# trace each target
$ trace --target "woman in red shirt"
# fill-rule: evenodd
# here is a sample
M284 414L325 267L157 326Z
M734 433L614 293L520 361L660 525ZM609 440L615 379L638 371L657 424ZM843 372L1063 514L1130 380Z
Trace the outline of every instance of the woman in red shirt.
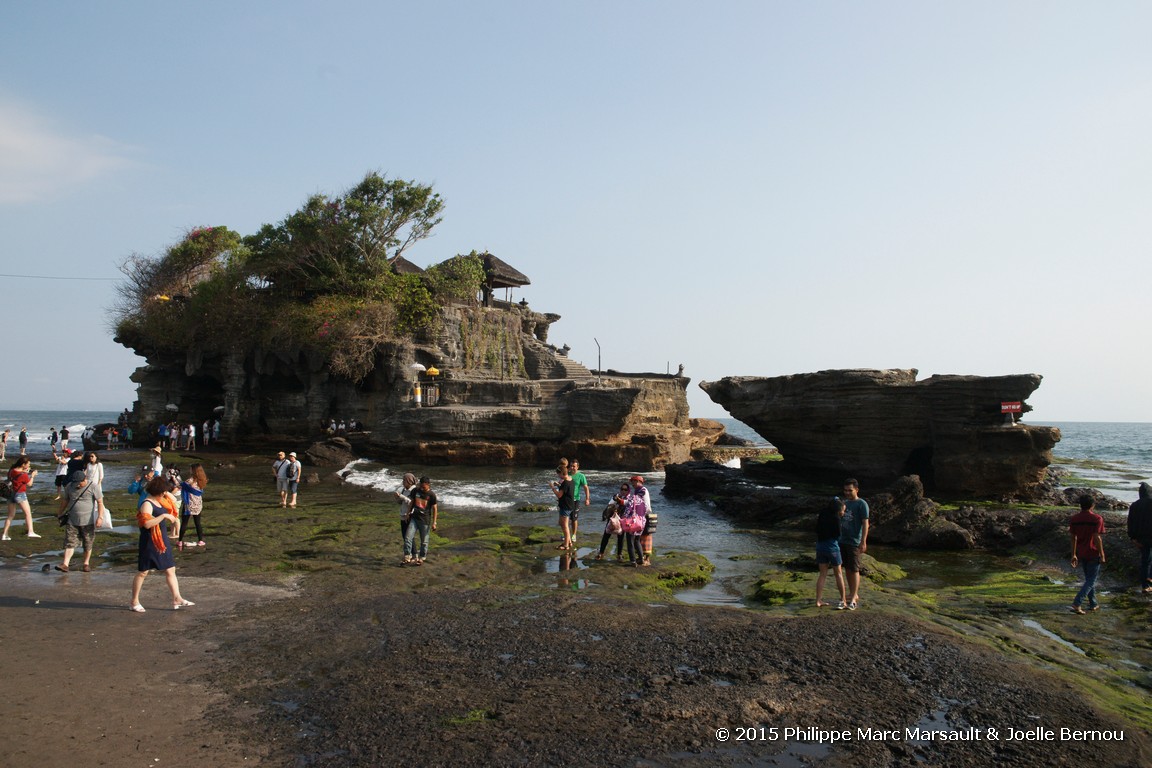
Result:
M13 487L13 496L8 502L8 516L3 529L2 540L6 541L11 539L9 533L10 527L15 516L17 507L21 508L25 514L27 537L40 539L40 535L34 532L32 513L26 493L36 477L37 470L30 470L31 460L26 456L20 456L9 470L7 476Z

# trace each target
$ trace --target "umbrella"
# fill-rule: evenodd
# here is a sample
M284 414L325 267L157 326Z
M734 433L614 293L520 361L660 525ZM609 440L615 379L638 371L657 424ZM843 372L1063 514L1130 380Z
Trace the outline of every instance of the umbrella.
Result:
M220 406L216 406L213 410L214 413L221 413L225 411L225 406L223 405L218 405Z
M172 412L176 412L179 410L179 406L173 403L168 403L165 407L165 409Z
M419 363L414 363L408 367L415 372L422 372L427 370L425 366Z

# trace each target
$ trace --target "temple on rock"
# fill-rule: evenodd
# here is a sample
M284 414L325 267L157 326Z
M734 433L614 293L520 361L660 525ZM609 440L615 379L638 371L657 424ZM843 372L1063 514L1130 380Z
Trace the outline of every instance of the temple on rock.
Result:
M548 332L560 315L534 311L525 300L511 302L511 290L531 284L527 276L489 253L478 254L485 275L476 295L438 305L431 321L401 338L382 338L368 349L367 372L358 379L336 372L325 347L308 334L272 340L249 334L245 343L166 347L145 342L125 324L116 338L148 361L131 376L139 388L131 419L139 442L146 443L161 422L196 422L218 416L222 441L233 446L301 446L322 438L331 419L361 423L364 431L353 438L358 452L385 460L486 465L552 465L559 456L579 455L587 467L646 470L690 459L693 450L714 444L724 431L716 421L690 419L686 395L687 379L678 375L591 371L548 342ZM392 272L419 280L426 271L399 257L391 262ZM369 307L355 317L360 335L372 332Z

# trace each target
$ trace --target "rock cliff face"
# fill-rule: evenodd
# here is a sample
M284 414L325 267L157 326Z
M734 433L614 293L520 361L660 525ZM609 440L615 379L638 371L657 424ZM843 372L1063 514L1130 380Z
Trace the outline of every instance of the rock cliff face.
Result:
M1044 484L1053 446L1061 438L1058 428L1005 423L1001 402L1024 402L1039 385L1042 377L1032 374L991 377L965 376L935 376L917 382L915 369L898 370L836 370L769 378L735 377L699 384L713 400L779 448L787 468L826 480L854 476L871 484L887 484L904 475L917 474L930 491L970 497L1030 497Z
M494 307L444 307L437 331L406 342L381 345L371 374L359 384L332 374L323 359L301 348L237 349L225 355L209 356L192 348L179 354L148 352L148 364L132 374L139 390L132 417L139 442L148 442L160 422L197 422L215 416L221 420L221 440L233 446L301 448L324 435L329 420L359 420L368 434L355 445L370 456L416 463L450 463L492 465L552 465L560 455L579 455L587 467L647 470L690 459L692 450L714 443L724 432L719 423L689 419L686 389L689 380L678 376L608 373L598 377L545 342L549 327L559 316L536 313L522 305L498 304ZM413 398L418 366L440 369L434 381L422 373L422 406ZM435 385L435 405L429 406L428 384Z

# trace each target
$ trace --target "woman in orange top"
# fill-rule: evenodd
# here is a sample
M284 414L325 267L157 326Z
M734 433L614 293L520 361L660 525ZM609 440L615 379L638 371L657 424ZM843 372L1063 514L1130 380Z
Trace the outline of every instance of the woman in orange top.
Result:
M133 580L130 609L135 612L145 612L139 600L142 585L150 570L163 570L172 597L174 609L195 605L181 596L175 570L174 556L164 523L178 525L177 502L171 492L174 486L164 477L154 477L146 486L147 497L139 506L137 520L140 530L138 564L138 571Z

